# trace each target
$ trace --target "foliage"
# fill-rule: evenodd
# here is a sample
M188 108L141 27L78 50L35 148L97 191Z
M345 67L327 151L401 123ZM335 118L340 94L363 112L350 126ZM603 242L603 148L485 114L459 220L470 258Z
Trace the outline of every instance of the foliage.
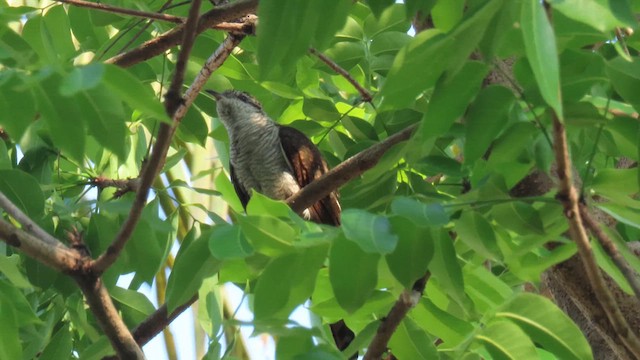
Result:
M616 169L617 158L640 158L638 35L621 35L620 28L637 28L638 1L549 0L552 24L539 0L393 1L314 0L281 7L278 0L262 0L257 37L248 37L206 84L210 89L243 89L258 98L271 118L304 131L319 146L331 167L408 126L418 125L412 140L391 149L374 168L341 188L342 228L333 228L304 221L284 204L255 195L244 214L228 179L228 136L216 118L215 103L208 95L200 94L178 130L160 179L122 256L102 277L127 325L132 328L155 309L137 290L165 270L175 240L181 243L167 283L167 301L170 311L198 293L208 310L198 316L211 341L208 359L222 358L226 344L218 309L224 302L211 279L238 284L251 299L255 330L278 336L277 358L339 357L326 324L341 319L358 335L350 350L364 351L373 337L376 328L405 289L430 272L424 295L391 338L389 348L401 359L444 358L527 359L532 358L591 359L589 344L568 317L543 296L523 292L525 284L539 285L541 272L575 254L575 247L564 235L568 227L553 191L538 197L515 198L509 191L535 169L549 174L553 156L549 137L552 109L566 122L575 172L581 175L585 196L603 199L598 206L619 221L612 233L624 242L640 235L639 168ZM0 190L42 227L61 240L74 228L81 230L94 258L108 247L128 213L134 194L115 197L113 187L90 192L98 178L122 179L138 177L159 123L167 120L160 95L170 79L178 49L125 69L104 61L168 30L174 25L156 21L149 27L127 16L54 3L28 1L29 6L0 0L0 125L8 136L0 144ZM113 351L72 281L0 242L0 358L98 358ZM198 36L186 70L188 84L226 34L210 29ZM311 46L327 55L376 96L372 104L366 103L348 81L305 50ZM510 81L484 86L482 81L506 59L514 62ZM308 331L287 318L300 305L308 305L316 321ZM157 11L157 2L108 0L101 3ZM409 36L415 13L432 20L432 28ZM115 285L119 276L134 273L128 289ZM168 9L167 14L187 16L187 5ZM624 281L601 256L604 267L628 290ZM552 249L543 246L551 240L560 244ZM202 13L213 6L204 1Z

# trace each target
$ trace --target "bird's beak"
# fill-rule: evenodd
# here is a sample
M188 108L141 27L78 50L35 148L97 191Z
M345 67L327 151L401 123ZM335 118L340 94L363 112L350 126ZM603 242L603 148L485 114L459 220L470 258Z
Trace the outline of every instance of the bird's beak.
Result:
M212 95L216 100L220 100L222 98L222 94L213 90L207 89L204 91Z

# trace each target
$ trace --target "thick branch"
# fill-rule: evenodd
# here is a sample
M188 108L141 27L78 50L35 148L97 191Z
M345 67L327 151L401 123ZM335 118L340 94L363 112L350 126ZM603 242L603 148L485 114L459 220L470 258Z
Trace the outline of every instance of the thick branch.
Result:
M184 24L185 19L181 17L166 14L150 12L141 11L133 9L122 8L99 3L90 2L82 0L55 0L55 1L80 7L89 8L106 12L114 13L149 19L164 21L179 24Z
M146 359L140 347L134 339L131 333L122 320L100 278L95 277L90 274L79 274L75 279L83 293L89 307L96 318L102 329L110 341L118 356L121 360L136 359Z
M578 193L572 182L571 165L568 150L565 128L554 112L553 117L555 153L558 168L559 190L557 197L562 201L564 208L564 214L569 223L569 234L578 247L578 252L584 266L587 277L599 302L616 332L627 348L631 352L640 359L640 341L629 326L615 300L606 285L601 272L597 265L580 213Z
M99 256L90 266L98 275L104 272L109 266L115 262L131 235L141 215L142 210L145 206L150 187L161 168L173 136L179 124L212 72L220 66L229 55L233 49L241 40L244 36L229 35L208 60L190 87L185 93L183 101L175 112L171 124L161 123L156 142L148 162L142 172L140 186L128 216L115 239L106 252Z
M175 28L158 37L148 41L136 48L126 53L115 56L105 62L118 65L123 67L127 67L161 54L166 50L180 43L183 38L184 26L180 25ZM250 13L255 12L258 4L258 0L241 0L232 3L219 6L202 15L199 20L196 32L199 34L209 28L218 24L238 18Z
M590 214L586 206L580 204L580 213L586 226L600 243L605 251L614 262L630 285L636 297L640 300L640 280L635 272L621 254L613 241L609 238Z
M412 290L405 290L401 295L387 315L382 321L364 356L364 360L374 360L381 359L384 353L387 351L388 343L393 334L406 315L412 308L416 306L423 294L429 275L429 273L422 278L416 281L413 286Z
M300 213L321 199L359 175L375 166L383 155L391 148L400 142L408 140L416 128L416 124L409 127L393 135L344 161L334 168L319 178L303 188L297 193L287 199L287 203L295 212Z
M60 243L52 244L45 242L39 238L24 231L1 219L0 220L0 238L9 245L14 247L22 251L29 256L52 268L65 273L72 271L78 268L82 260L79 254Z
M328 66L337 73L344 77L359 93L361 97L364 102L372 102L372 95L350 75L348 71L347 71L341 67L331 59L314 48L310 48L309 52L317 57Z

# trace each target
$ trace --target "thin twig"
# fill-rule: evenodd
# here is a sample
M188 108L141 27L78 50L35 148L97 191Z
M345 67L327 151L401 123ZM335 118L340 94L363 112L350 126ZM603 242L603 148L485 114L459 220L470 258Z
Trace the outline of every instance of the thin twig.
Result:
M183 33L184 35L180 52L177 59L173 78L165 97L165 106L168 116L173 117L182 100L180 91L183 85L186 67L196 35L196 25L199 14L201 0L193 0L190 8L187 22L185 25Z
M387 350L388 342L406 315L412 308L416 306L423 294L429 275L429 273L415 282L411 290L405 290L401 295L387 315L382 321L364 356L364 360L374 360L381 359L383 355Z
M102 189L110 187L114 187L118 189L118 191L115 197L119 197L123 195L128 192L135 192L139 189L140 183L140 178L116 179L110 179L103 177L97 177L90 179L89 184L95 186L96 186L100 189Z
M310 48L309 52L317 57L328 66L337 73L344 77L347 81L353 85L360 95L363 101L366 102L371 103L373 98L371 94L350 75L348 71L347 71L341 67L331 59L314 48Z
M395 145L410 138L411 134L415 131L417 125L412 125L344 161L314 181L286 200L286 202L295 212L300 213L321 199L359 175L375 166L383 155L391 148Z
M139 345L142 346L149 342L154 337L158 334L179 316L183 312L187 309L198 299L198 295L195 295L185 303L177 307L171 314L167 315L167 305L164 304L148 317L134 328L132 332L134 337Z
M569 223L569 232L571 237L577 245L579 255L584 266L587 277L599 302L618 336L624 344L626 348L638 358L640 358L640 342L633 330L629 326L619 307L605 283L601 272L597 265L583 222L579 206L579 199L577 191L572 181L571 166L564 124L560 122L558 116L553 111L552 116L553 120L555 153L558 170L559 186L557 197L562 203L564 207L564 214Z
M157 37L142 44L136 48L126 53L115 56L105 62L115 64L123 67L127 67L161 54L166 50L180 43L183 38L184 25L178 25L177 27ZM258 0L242 0L232 3L219 6L207 12L200 17L197 28L198 34L216 25L235 19L239 18L256 10L258 4ZM252 24L247 26L252 28Z
M132 9L122 8L104 4L85 1L83 0L53 0L55 1L80 7L89 8L106 12L114 13L149 19L164 21L172 23L181 24L185 22L184 18L172 15L152 12L148 12Z
M167 314L167 306L165 303L133 329L132 333L135 340L140 347L145 345L178 317L182 313L187 309L198 299L197 294L189 300L175 309L168 317ZM102 360L118 360L118 356L107 356L102 358Z
M159 129L157 139L149 159L142 172L140 186L127 218L123 224L115 240L108 248L106 252L102 254L94 261L88 265L98 274L103 272L116 261L124 246L130 237L141 215L142 210L145 206L150 187L161 168L173 136L179 124L213 71L219 67L239 43L243 37L230 34L209 59L184 95L182 103L178 107L173 117L171 125L162 122Z
M51 246L62 246L62 243L57 239L48 233L35 223L30 217L25 214L16 206L0 191L0 208L4 209L6 212L21 224L23 229L41 240Z
M586 226L600 243L605 251L613 261L628 282L637 298L640 299L640 279L635 271L631 267L621 254L615 244L607 235L593 218L589 212L586 206L581 204L580 207L580 213Z
M145 359L144 353L134 339L131 333L124 323L113 303L110 296L99 277L92 276L85 273L74 277L84 295L88 305L108 339L109 339L116 353L120 359Z

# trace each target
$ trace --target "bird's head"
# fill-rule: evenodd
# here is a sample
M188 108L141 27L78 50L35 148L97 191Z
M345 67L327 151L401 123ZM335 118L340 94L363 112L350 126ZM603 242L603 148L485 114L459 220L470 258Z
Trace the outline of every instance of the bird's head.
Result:
M261 104L254 98L250 95L244 92L235 90L229 90L221 93L211 90L204 90L215 98L217 105L217 110L220 120L226 125L236 124L239 122L251 120L260 115L264 115Z

